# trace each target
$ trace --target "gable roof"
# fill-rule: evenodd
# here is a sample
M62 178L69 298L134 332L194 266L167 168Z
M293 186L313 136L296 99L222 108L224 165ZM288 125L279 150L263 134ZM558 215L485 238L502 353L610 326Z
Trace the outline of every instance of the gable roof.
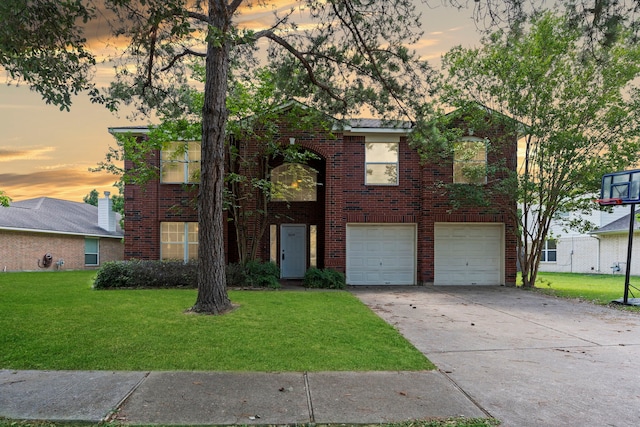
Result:
M13 202L9 207L0 207L0 229L16 231L27 231L45 233L80 235L92 237L122 238L124 234L118 223L121 215L116 214L116 231L109 232L98 226L98 207L89 204L45 197Z
M621 233L623 232L628 234L629 230L630 214L624 216L589 233L592 234L608 234ZM634 232L640 230L640 223L636 217L634 221L634 227L633 225Z

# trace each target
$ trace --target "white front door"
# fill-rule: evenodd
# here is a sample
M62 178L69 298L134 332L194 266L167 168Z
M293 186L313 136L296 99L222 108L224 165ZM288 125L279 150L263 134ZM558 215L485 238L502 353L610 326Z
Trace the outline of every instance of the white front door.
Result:
M281 278L302 278L306 271L306 225L302 224L283 224L281 227L280 238L281 244L280 253L280 260Z

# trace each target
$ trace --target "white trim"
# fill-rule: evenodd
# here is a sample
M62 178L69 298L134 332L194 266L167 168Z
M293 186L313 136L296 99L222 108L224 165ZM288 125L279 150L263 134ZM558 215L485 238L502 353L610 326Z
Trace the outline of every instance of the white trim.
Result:
M138 127L134 126L135 127L109 127L108 132L113 135L126 134L130 133L134 135L145 135L150 133L150 129L146 126L142 126Z
M412 132L410 129L394 128L357 128L345 127L344 130L350 134L354 136L362 136L366 135L377 134L384 135L384 134L397 136L398 135L407 135Z
M65 235L78 236L98 238L107 238L122 239L125 235L108 235L94 234L80 233L60 231L50 230L34 229L20 228L8 227L0 226L0 230L27 232L39 233L48 234L56 234Z

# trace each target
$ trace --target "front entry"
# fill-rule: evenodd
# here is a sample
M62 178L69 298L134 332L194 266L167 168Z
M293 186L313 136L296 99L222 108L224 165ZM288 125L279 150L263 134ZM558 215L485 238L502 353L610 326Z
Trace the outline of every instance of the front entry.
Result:
M282 224L280 231L280 262L281 278L303 278L306 271L306 225L302 224Z

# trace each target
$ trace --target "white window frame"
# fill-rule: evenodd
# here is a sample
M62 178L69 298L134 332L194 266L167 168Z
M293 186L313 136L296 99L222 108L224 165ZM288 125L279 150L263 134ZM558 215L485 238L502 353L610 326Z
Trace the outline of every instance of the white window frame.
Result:
M195 172L200 170L200 143L196 141L183 142L183 141L169 142L162 149L160 155L160 183L170 184L198 183L199 179L194 179ZM165 165L178 165L178 173L182 165L182 178L179 180L165 179ZM184 154L174 154L178 151L184 150ZM187 145L186 149L182 146ZM192 157L198 157L193 160Z
M100 248L99 239L95 238L85 238L84 259L84 265L87 266L99 266L100 264L100 255L99 257ZM90 241L95 242L96 248L96 252L88 252L87 247L87 243ZM93 256L95 255L96 262L94 263L89 263L87 262L87 258L88 254L89 256Z
M473 144L484 145L484 155L482 160L475 159L461 159L457 158L459 150L454 147L453 170L453 184L483 185L487 183L487 167L488 163L487 158L488 139L484 139L471 136L463 138L455 144L464 145ZM484 166L485 173L481 181L471 181L463 175L461 169L466 165L471 165Z
M160 259L181 259L174 257L165 255L166 245L177 245L182 246L182 261L187 262L192 259L197 259L198 245L198 222L175 222L168 221L160 223ZM164 238L167 233L171 233L171 230L163 230L165 225L173 225L178 227L178 234L181 238L181 240L169 241L171 240L164 240ZM190 256L190 247L195 246L193 252L193 256ZM190 224L195 229L190 231Z
M364 179L365 185L372 186L395 186L399 185L399 151L400 145L398 141L388 141L384 142L380 141L369 141L365 140L365 177ZM369 173L370 166L376 166L395 167L395 182L388 181L384 182L378 181L372 181L374 175ZM383 144L395 146L395 150L388 149L387 153L395 152L395 160L381 161L373 151L373 147L378 147Z
M550 263L556 263L557 261L557 253L558 243L557 239L546 239L543 246L541 256L541 262ZM555 257L554 256L555 260L550 261L549 259L549 255L550 253L554 253ZM549 244L550 242L554 242L555 247L553 248L549 248Z

